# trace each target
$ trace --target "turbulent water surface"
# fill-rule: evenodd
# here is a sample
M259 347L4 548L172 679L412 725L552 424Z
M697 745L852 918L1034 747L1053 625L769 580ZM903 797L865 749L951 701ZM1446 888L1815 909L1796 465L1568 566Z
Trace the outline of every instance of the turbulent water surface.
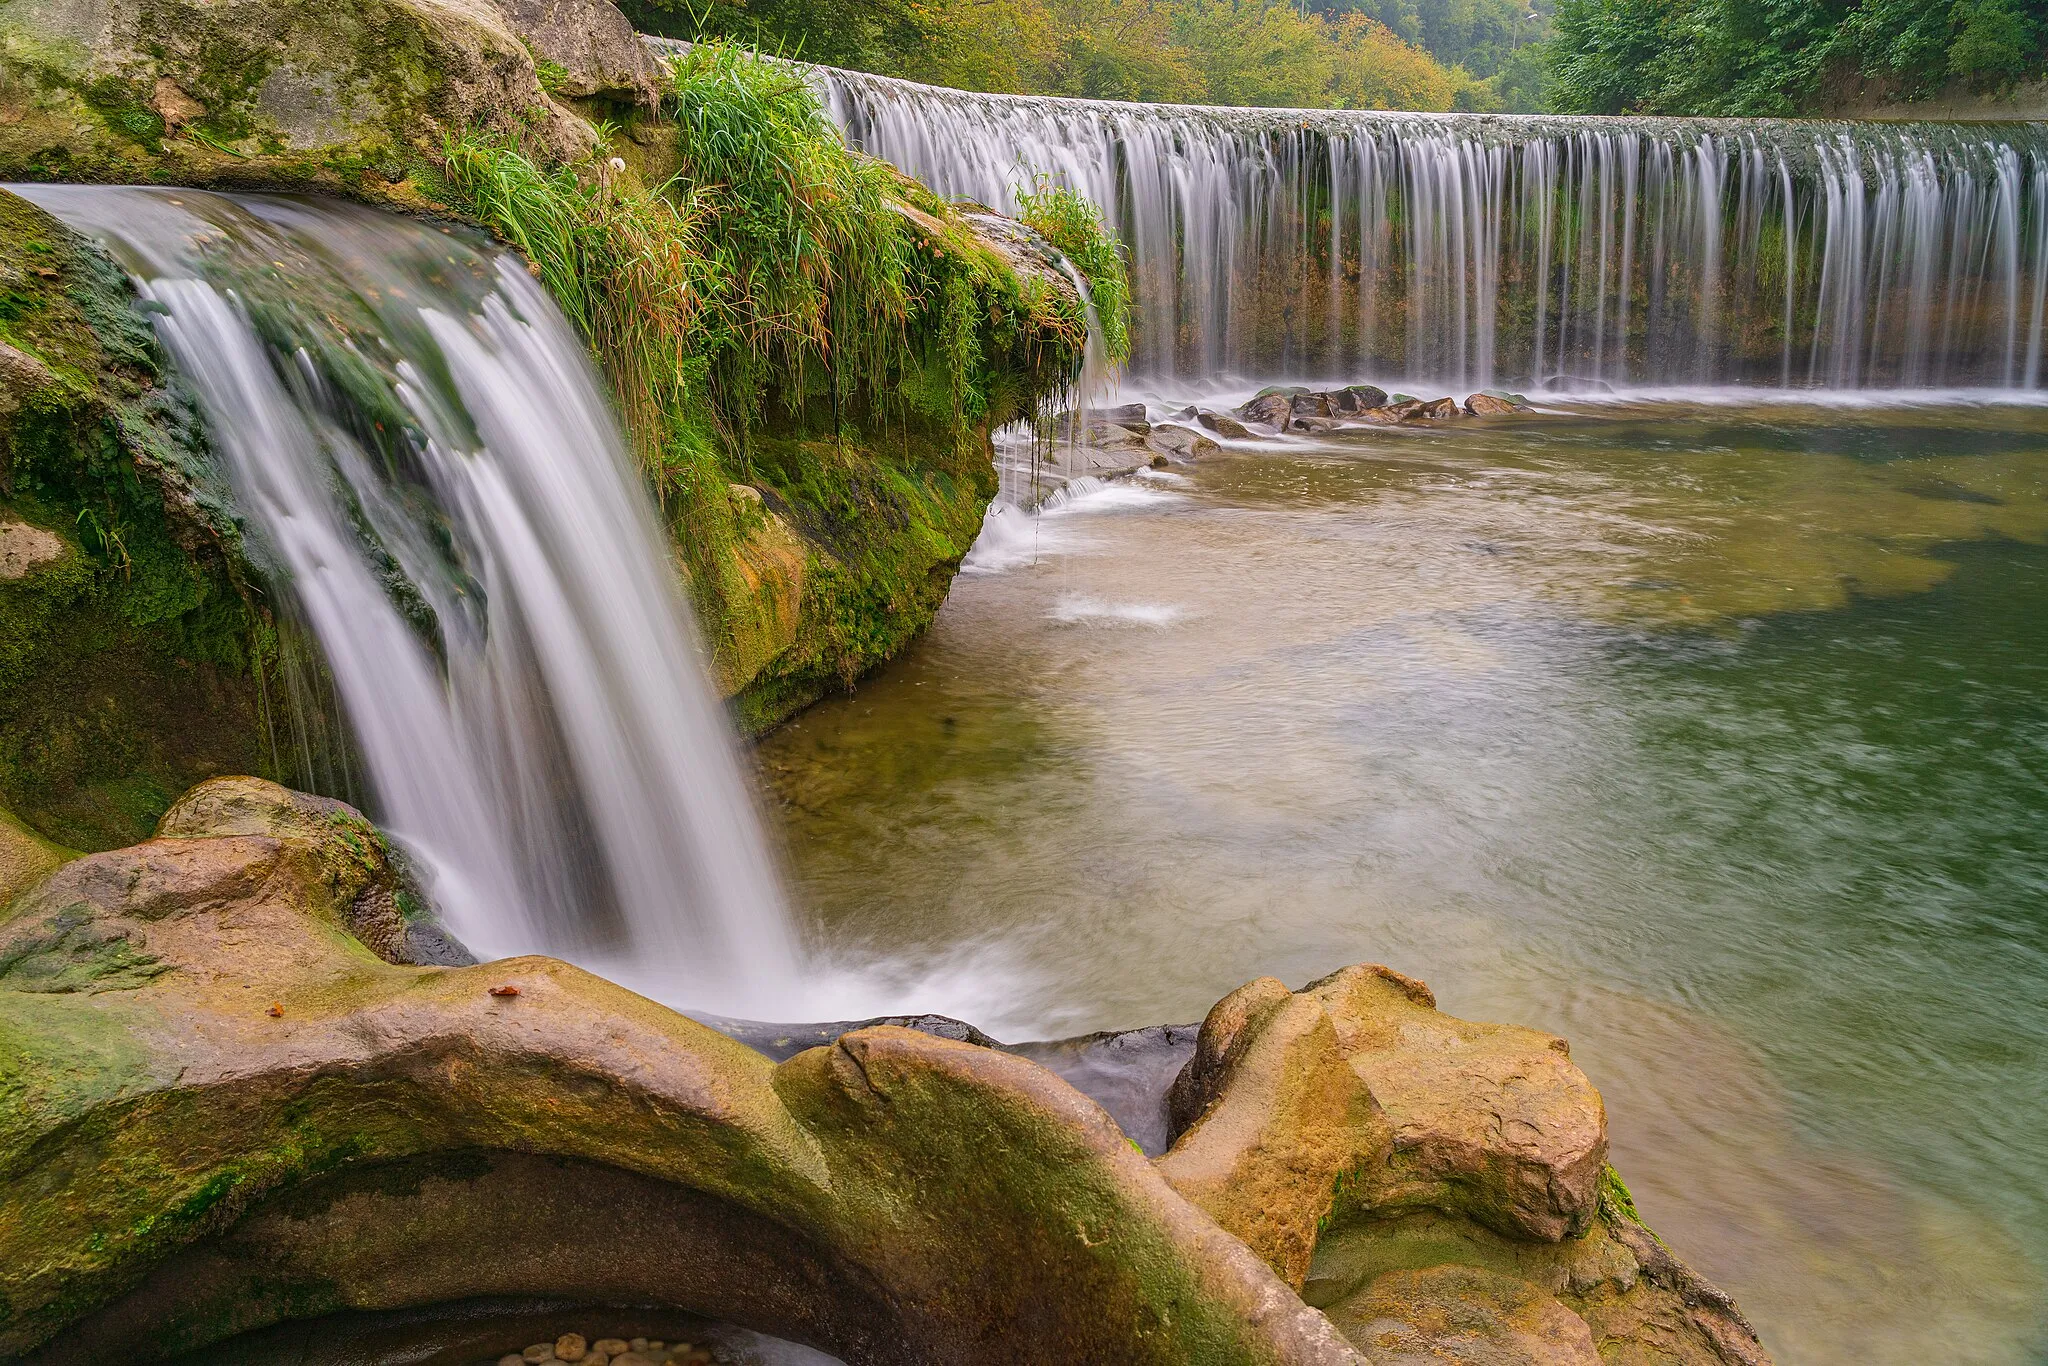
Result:
M897 999L1023 1038L1197 1017L1221 993L1262 972L1300 983L1348 961L1379 960L1429 980L1449 1011L1565 1033L1610 1104L1616 1158L1653 1226L1741 1300L1782 1363L2039 1362L2048 1279L2048 626L2048 408L2004 403L1795 404L1723 392L1682 402L1581 404L1522 419L1270 443L1070 497L1042 517L999 516L925 642L854 695L811 711L765 743L759 762L782 808L798 897L842 955L895 964Z

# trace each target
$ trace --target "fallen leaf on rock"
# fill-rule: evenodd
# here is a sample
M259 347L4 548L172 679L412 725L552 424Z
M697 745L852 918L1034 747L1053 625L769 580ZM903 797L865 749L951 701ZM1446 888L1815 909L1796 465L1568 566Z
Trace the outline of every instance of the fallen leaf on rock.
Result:
M516 985L508 984L502 984L489 988L488 994L497 997L513 997L520 995L520 990Z

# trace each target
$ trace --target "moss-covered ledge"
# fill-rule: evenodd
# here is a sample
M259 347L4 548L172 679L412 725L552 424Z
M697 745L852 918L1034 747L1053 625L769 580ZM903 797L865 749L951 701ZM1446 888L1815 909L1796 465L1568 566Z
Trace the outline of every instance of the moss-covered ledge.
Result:
M913 183L844 150L796 71L723 48L671 59L647 50L607 0L381 0L341 7L301 0L0 0L0 178L319 192L479 223L521 249L592 342L670 525L719 681L746 729L760 731L892 656L929 623L993 493L989 437L996 424L1029 414L1078 370L1086 322L1066 278L1031 233L991 233ZM479 156L525 164L528 199L515 206L474 180ZM519 209L560 213L583 260L556 260L563 239L524 231ZM621 321L663 315L663 294L691 300L647 356L648 329ZM604 260L592 241L608 237L641 251ZM764 166L797 166L783 194Z
M225 771L269 772L271 748L259 677L275 656L277 636L245 565L226 490L215 482L194 407L167 374L147 320L132 308L126 280L115 266L33 205L0 190L0 804L48 840L79 848L106 848L145 835L174 796L199 778Z

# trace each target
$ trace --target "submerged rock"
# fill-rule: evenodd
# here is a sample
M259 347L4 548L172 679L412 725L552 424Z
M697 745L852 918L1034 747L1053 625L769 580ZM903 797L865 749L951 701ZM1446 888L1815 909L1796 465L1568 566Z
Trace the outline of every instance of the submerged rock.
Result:
M1249 439L1254 435L1243 423L1233 416L1204 409L1197 412L1196 419L1200 424L1220 436L1230 439Z

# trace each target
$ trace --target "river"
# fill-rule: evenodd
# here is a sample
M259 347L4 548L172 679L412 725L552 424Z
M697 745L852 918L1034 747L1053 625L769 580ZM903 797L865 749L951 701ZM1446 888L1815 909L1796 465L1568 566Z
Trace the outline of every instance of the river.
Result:
M1197 1018L1228 989L1266 972L1298 985L1350 961L1381 961L1427 980L1450 1012L1563 1033L1609 1103L1614 1156L1650 1224L1744 1306L1781 1363L2040 1362L2048 1279L2048 647L2048 407L1969 396L1796 398L1725 390L1675 399L1556 402L1530 417L1253 443L1107 486L985 536L928 637L850 696L820 705L765 741L757 755L812 938L907 1006L955 1013L1011 1039Z

